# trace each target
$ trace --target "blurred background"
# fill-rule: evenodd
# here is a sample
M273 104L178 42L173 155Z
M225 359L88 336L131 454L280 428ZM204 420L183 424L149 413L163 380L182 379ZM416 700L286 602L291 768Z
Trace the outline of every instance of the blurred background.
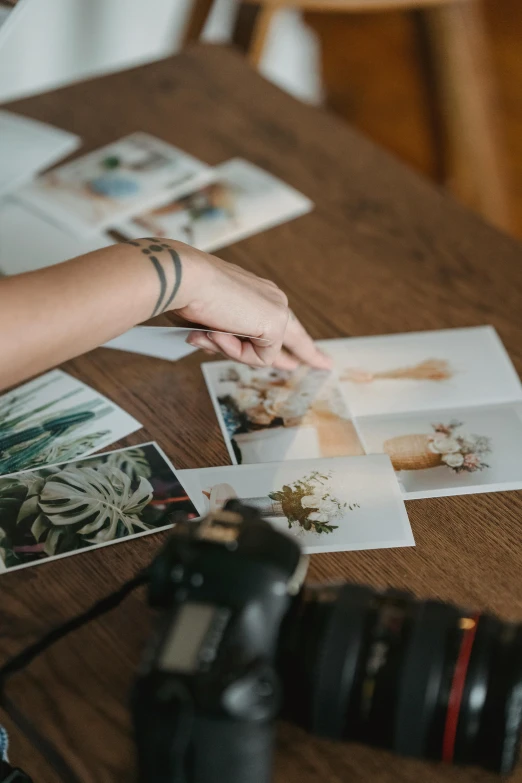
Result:
M427 176L448 187L456 197L502 228L522 237L522 5L519 0L309 0L246 2L235 0L26 0L27 8L0 48L0 104L103 73L166 57L199 37L211 42L234 42L265 76L301 100L326 106Z

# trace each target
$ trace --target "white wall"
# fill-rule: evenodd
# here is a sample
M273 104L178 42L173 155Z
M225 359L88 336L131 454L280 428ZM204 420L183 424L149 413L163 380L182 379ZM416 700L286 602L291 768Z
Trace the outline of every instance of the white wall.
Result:
M29 4L0 48L0 103L44 91L77 80L161 58L177 50L191 0L24 0ZM317 71L317 46L314 36L303 24L297 11L279 12L271 31L261 69L267 77L305 100L317 101L321 95ZM228 40L234 12L234 0L216 0L204 37L216 41Z

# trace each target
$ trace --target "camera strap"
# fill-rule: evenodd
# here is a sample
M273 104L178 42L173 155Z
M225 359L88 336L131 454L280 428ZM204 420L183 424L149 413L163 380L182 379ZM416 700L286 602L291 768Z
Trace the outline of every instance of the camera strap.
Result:
M61 754L42 736L31 723L4 694L5 686L9 677L27 666L38 656L67 635L117 607L129 594L137 588L148 583L150 579L149 569L145 569L112 593L106 596L94 604L89 609L48 632L41 639L25 648L0 667L0 707L4 708L13 720L29 737L32 743L53 769L63 774ZM32 783L31 779L22 770L10 766L7 760L7 734L0 726L0 783ZM73 781L76 777L72 770L68 770L67 780Z

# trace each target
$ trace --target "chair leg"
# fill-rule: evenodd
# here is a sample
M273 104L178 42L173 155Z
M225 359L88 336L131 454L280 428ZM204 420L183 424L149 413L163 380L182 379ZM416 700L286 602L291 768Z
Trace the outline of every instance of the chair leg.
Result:
M182 38L182 46L184 47L188 44L199 40L213 4L214 0L192 0L192 5L190 9L188 18Z
M423 10L429 36L440 104L445 130L445 168L451 190L460 198L476 208L492 223L507 230L511 230L507 191L506 172L503 166L496 119L495 93L486 31L479 2L475 0L458 0L452 3Z
M273 5L265 5L261 3L241 2L239 7L233 34L233 43L247 54L250 63L255 69L259 66L272 20L278 8Z

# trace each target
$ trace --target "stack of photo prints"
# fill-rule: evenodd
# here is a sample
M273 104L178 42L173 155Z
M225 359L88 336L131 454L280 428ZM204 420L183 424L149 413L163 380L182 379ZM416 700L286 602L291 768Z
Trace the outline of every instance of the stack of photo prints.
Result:
M255 369L229 361L215 361L201 365L232 465L178 471L155 442L99 453L105 447L139 429L141 424L104 396L60 370L54 370L0 397L0 568L5 572L169 528L172 511L183 511L190 520L219 509L232 497L257 508L275 527L298 539L308 553L408 546L415 544L403 500L471 493L522 489L522 385L496 331L488 327L321 341L318 345L334 359L333 373L301 368L292 373L269 368Z
M144 132L136 132L103 147L43 173L38 173L79 145L79 138L63 131L7 112L0 112L0 138L5 132L7 141L2 159L7 173L0 176L0 274L10 275L58 263L120 241L146 236L163 237L185 242L203 251L210 252L305 214L314 207L309 199L270 173L243 159L235 158L212 167L165 141ZM25 154L14 154L20 145Z

